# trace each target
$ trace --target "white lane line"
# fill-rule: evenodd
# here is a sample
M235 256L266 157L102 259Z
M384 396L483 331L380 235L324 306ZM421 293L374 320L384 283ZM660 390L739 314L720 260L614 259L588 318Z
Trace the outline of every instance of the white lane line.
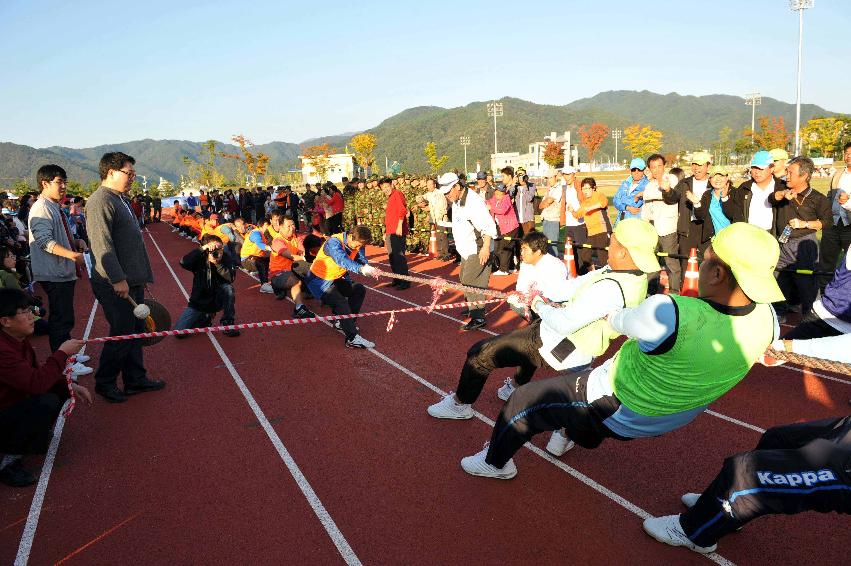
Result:
M648 512L574 468L557 459L529 442L523 446L533 453L552 464L594 490L636 515L643 520L652 516ZM368 351L407 376L441 396L447 395L447 393L418 374L377 350L373 348ZM704 555L717 564L724 566L736 566L733 562L716 553ZM495 425L494 421L477 410L473 410L475 417L490 427ZM413 306L422 306L371 287L369 288L373 290ZM241 270L250 278L258 281L257 277L246 271ZM326 325L331 326L329 322L323 321ZM456 319L448 316L444 318Z
M361 562L336 524L324 506L314 490L294 460L230 360L218 341L210 332L206 334L227 368L231 376L292 476L347 565L360 566ZM151 240L171 275L187 301L189 295L166 258L151 232L146 230Z
M18 551L14 562L15 566L23 566L28 563L46 493L65 423L65 419L61 410L55 424L52 438L41 471L39 479L20 541ZM98 303L95 299L92 307L83 336L83 340L89 339ZM79 352L84 353L86 345Z
M777 367L800 373L808 372L817 377L849 385L851 385L851 381L803 368L787 363ZM415 304L373 287L374 290L387 296L393 297L412 306ZM429 274L412 270L412 273L421 276L436 279L437 277ZM451 317L442 313L434 313L459 322L464 322ZM389 266L389 263L375 261L371 263ZM480 329L495 336L496 334L485 329ZM781 325L788 326L793 329L793 325Z
M737 419L724 414L713 411L708 409L704 412L718 418L738 425L748 429L752 430L761 434L766 432L766 430L757 426Z

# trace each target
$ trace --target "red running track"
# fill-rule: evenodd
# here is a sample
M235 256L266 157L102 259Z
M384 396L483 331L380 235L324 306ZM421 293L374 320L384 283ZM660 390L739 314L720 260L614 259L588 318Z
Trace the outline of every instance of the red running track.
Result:
M559 460L566 470L527 449L515 456L520 474L508 483L469 476L459 469L460 458L480 450L491 428L483 421L438 421L426 415L425 408L455 386L466 349L487 334L458 332L459 323L436 314L401 314L392 333L385 333L386 318L360 320L361 333L378 344L375 351L346 350L342 336L322 324L244 331L240 338L217 337L231 372L209 338L168 339L144 351L150 374L169 380L165 391L135 397L119 406L96 399L94 407L80 406L66 423L32 546L31 563L275 563L338 563L443 564L468 563L701 564L710 561L690 551L663 546L643 534L640 517L611 498L619 496L651 515L678 512L680 493L701 490L715 474L725 456L754 446L757 431L706 413L685 429L658 439L606 443L595 451L574 449ZM712 410L756 428L846 413L851 384L784 369L757 368ZM721 542L717 559L742 564L846 564L851 538L842 516L809 514L761 519ZM14 561L35 489L0 488L0 562ZM292 305L257 292L258 283L241 273L236 281L238 322L290 317ZM399 293L382 282L363 279L370 287L364 311L430 303L431 290L423 285ZM157 278L152 292L177 316L186 303L180 288L149 238L149 251ZM194 245L157 224L149 229L186 291L192 280L176 263ZM300 472L301 488L237 385L234 375L241 379ZM475 408L492 420L502 405L494 393L510 370L494 373ZM456 267L410 256L413 271L449 277ZM516 327L519 320L502 305L489 314L492 332ZM83 329L93 301L87 281L78 286L78 328ZM107 325L98 309L90 335L104 335ZM599 484L596 490L568 473L572 469ZM492 278L498 288L508 287L514 278ZM387 261L381 249L370 249L373 261ZM305 495L304 481L315 495L313 508ZM312 301L308 304L321 315L331 312ZM452 302L458 295L447 291L440 302ZM39 353L46 354L46 339L38 338ZM93 363L101 347L93 346Z

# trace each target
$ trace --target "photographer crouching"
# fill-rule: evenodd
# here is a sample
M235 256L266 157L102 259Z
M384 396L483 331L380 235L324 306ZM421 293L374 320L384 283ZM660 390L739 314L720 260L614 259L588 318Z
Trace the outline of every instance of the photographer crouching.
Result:
M210 326L213 318L218 311L224 311L220 320L220 325L233 325L235 318L235 293L232 284L235 278L236 264L231 255L225 252L222 239L213 234L207 234L201 239L201 248L190 251L180 261L183 268L193 273L193 283L188 306L181 315L175 326L175 330ZM233 337L241 335L237 329L224 331L225 335ZM188 335L178 335L177 338L186 338Z

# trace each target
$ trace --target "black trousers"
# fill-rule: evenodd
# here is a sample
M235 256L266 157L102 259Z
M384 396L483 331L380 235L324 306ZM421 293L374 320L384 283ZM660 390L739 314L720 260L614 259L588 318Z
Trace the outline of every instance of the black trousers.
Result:
M558 430L564 428L571 439L584 448L597 448L606 438L627 439L616 434L603 424L606 418L615 413L620 406L620 402L613 396L604 397L589 404L586 393L587 380L592 370L586 370L549 379L531 382L515 390L500 412L493 430L486 459L488 463L501 469L525 443L541 432Z
M788 313L790 304L801 304L801 314L807 316L811 310L818 293L818 282L816 276L782 271L777 274L777 282L786 300L786 304L776 304L775 309L782 315ZM815 234L799 237L780 245L780 258L776 269L796 269L815 270L818 262L818 247Z
M586 273L590 270L592 257L592 250L580 247L575 249L576 262L578 275L582 275ZM565 237L570 237L575 245L579 246L587 243L588 238L587 233L587 228L584 224L579 226L566 226Z
M801 322L790 331L781 337L784 339L809 339L836 336L842 334L840 332L821 319L818 315L811 311Z
M822 293L833 277L832 273L836 269L838 260L841 254L851 246L851 225L843 226L834 226L823 229L820 245L820 262L819 269L825 271L831 272L831 275L820 275L818 281L819 289Z
M436 232L436 241L438 257L445 257L449 256L449 241L448 234L449 228L437 225L435 228Z
M851 416L842 418L828 419L778 427L766 431L753 451L741 453L726 459L720 472L692 508L680 516L680 524L690 540L701 546L712 546L720 538L762 515L773 514L797 514L805 511L851 513Z
M64 403L68 399L69 395L65 381L63 380L53 386L50 391L44 394L32 396L5 409L0 412L0 453L16 455L33 454L44 454L47 450L52 434L53 425Z
M121 340L104 343L95 377L96 386L101 388L115 385L119 374L121 374L125 386L144 380L147 376L143 358L141 340ZM145 322L136 318L133 314L133 308L127 300L117 297L110 282L103 279L91 279L93 293L102 306L109 325L109 336L145 332ZM129 294L138 305L144 301L144 286L130 286Z
M326 221L327 223L328 235L333 235L342 232L342 226L343 216L342 212L329 216Z
M679 254L687 258L681 260L682 273L685 274L688 262L687 256L689 255L691 248L697 248L698 252L698 259L701 260L705 251L709 247L710 241L701 242L702 236L702 225L691 222L688 236L678 232L678 246Z
M409 274L407 262L405 254L406 248L406 237L393 234L387 235L387 245L389 256L389 260L391 267L391 271L396 274L405 275ZM394 284L400 284L409 285L408 281L393 278Z
M517 240L520 229L519 227L511 231L503 234L494 243L494 254L497 260L499 271L508 272L511 268L511 261L518 243Z
M541 346L540 331L540 319L523 328L519 328L511 332L479 341L468 350L466 359L462 369L456 394L461 403L472 404L481 393L489 375L495 368L517 367L514 378L518 385L523 385L529 382L537 369L543 366L544 362L538 350Z
M46 293L48 298L48 325L49 343L51 352L55 352L61 344L69 339L75 323L74 302L74 294L76 281L56 282L40 281L39 283Z
M261 284L269 282L269 270L270 258L268 257L247 257L241 261L242 266L249 271L256 271Z
M344 279L337 279L332 284L330 288L322 295L321 300L323 304L331 307L333 314L337 315L344 314L355 314L359 313L365 298L366 288L362 285L358 283L352 283ZM347 339L351 341L358 333L354 319L343 319L340 322Z

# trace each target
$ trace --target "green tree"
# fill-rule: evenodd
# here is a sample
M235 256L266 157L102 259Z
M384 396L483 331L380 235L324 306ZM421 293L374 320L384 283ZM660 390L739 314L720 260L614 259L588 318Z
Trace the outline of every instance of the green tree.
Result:
M713 146L714 151L718 156L719 162L726 163L733 148L733 144L731 141L732 128L726 126L720 130L718 139Z
M431 169L431 174L436 176L445 165L449 158L448 155L443 155L438 157L437 153L438 153L436 145L433 141L426 143L424 151L427 161Z
M369 169L375 164L375 157L374 152L377 145L377 140L375 135L367 133L355 135L351 140L350 143L355 154L355 159L358 165L364 169L364 176L369 176Z

